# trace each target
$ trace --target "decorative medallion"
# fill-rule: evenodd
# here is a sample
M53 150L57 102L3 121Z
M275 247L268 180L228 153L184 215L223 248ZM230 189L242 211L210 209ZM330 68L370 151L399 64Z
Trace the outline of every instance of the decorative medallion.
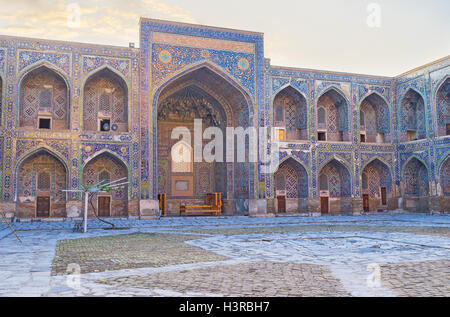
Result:
M248 70L250 66L250 65L249 61L245 58L240 58L238 61L238 65L239 69L243 70L244 71Z
M210 55L209 51L205 50L202 50L201 52L201 56L204 58L209 58L210 56Z
M171 62L172 61L172 57L171 53L167 50L164 50L160 52L158 58L159 56L159 59L162 63L167 64Z

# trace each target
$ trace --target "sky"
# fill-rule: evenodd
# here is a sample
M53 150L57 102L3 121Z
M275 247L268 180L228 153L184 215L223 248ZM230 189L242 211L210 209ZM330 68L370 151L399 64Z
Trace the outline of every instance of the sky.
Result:
M386 76L395 76L443 57L450 55L450 1L446 0L254 0L80 0L0 0L0 34L69 41L126 46L132 41L139 47L139 17L145 17L260 32L264 33L265 43L265 57L270 58L273 65Z

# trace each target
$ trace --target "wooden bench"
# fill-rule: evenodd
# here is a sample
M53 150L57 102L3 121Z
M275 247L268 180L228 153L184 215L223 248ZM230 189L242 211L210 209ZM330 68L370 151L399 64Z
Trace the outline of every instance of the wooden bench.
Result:
M222 212L222 198L221 193L212 193L206 195L205 204L206 205L181 205L180 208L180 214L195 213L214 213L216 216L221 214Z

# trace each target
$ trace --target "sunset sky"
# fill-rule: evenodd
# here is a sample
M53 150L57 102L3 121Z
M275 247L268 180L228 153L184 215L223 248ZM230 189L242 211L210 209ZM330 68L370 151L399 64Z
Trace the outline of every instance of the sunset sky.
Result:
M0 34L124 46L133 41L139 47L139 16L260 32L265 33L265 56L271 59L273 65L287 66L378 75L394 76L450 54L450 0L380 0L376 1L356 0L227 0L78 0L0 0ZM369 27L367 20L372 11L366 11L369 3L376 3L381 10L380 27ZM76 2L81 10L80 25L68 25L71 4Z

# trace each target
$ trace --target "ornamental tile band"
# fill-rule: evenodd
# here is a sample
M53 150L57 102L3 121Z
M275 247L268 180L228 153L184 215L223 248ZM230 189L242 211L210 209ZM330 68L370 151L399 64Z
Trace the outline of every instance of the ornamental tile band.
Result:
M224 215L274 215L286 213L329 214L372 212L391 210L450 212L450 185L448 173L450 164L450 118L449 113L450 57L444 58L396 77L388 77L275 66L264 55L264 35L260 33L142 18L140 22L140 48L131 48L5 36L0 36L0 151L1 207L19 218L74 217L81 214L81 195L73 193L64 198L59 191L63 189L78 190L84 185L127 177L127 188L101 201L105 203L105 216L159 218L158 194L167 194L167 215L179 217L181 203L192 205L204 204L207 193L222 193ZM172 129L182 126L193 132L195 115L204 117L202 134L208 127L256 129L257 136L269 141L257 144L257 153L271 155L279 160L271 173L265 173L269 164L260 157L256 162L193 162L192 166L174 161L170 151L177 141L171 138ZM46 192L42 187L50 188L50 208L44 211L38 203ZM250 149L249 141L243 141L246 152Z

